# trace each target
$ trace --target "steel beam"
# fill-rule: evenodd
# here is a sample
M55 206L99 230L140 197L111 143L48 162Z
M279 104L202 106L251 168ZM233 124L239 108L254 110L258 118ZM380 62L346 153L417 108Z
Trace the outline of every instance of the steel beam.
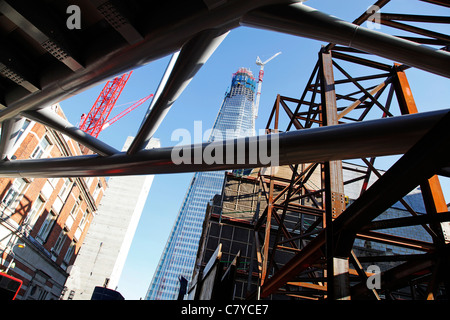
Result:
M228 30L238 27L240 17L249 11L268 4L279 3L291 3L291 0L260 0L240 1L234 0L212 10L206 10L193 14L183 14L176 23L169 25L162 23L156 27L151 28L142 41L130 45L124 41L111 41L112 36L108 34L98 39L95 47L90 47L88 51L84 52L85 62L84 68L74 72L63 65L57 64L46 70L40 79L41 92L31 95L15 91L5 93L5 99L6 109L0 112L0 121L13 117L25 110L45 107L61 101L81 92L114 76L142 66L150 62L176 52L188 41L197 34L207 29L221 28ZM163 17L157 21L163 21ZM160 14L164 16L165 12Z
M340 299L349 299L350 294L349 290L348 271L348 259L335 257L333 225L332 221L342 213L345 208L342 164L341 160L325 161L322 168L323 177L325 205L324 227L326 231L326 245L327 277L328 281L327 290L327 298L331 300ZM320 82L322 126L332 126L338 124L338 119L334 78L332 57L330 52L325 52L322 49L319 53L319 64Z
M56 59L64 64L74 72L83 68L82 64L78 60L74 58L72 53L64 47L62 45L54 36L59 35L61 40L65 36L58 28L51 17L46 15L45 10L38 6L33 2L19 1L13 2L12 6L8 1L2 0L0 3L0 12L4 14L8 19L12 21L20 28L38 43ZM49 29L49 32L43 32L43 26ZM40 24L38 27L37 20ZM17 7L21 9L16 9Z
M450 36L440 33L421 28L405 24L390 20L386 20L382 18L381 21L380 19L381 24L401 30L402 30L414 33L444 41L447 43L450 42Z
M0 52L0 74L9 79L13 82L22 87L31 93L35 93L40 90L36 75L37 71L31 60L23 54L23 52L14 44L6 39L2 39L2 49Z
M336 221L336 229L340 230L341 238L340 248L344 251L349 250L353 241L351 234L355 234L376 217L383 212L418 185L425 179L431 178L438 169L443 165L450 154L448 146L450 143L447 132L444 128L450 121L450 114L448 114L416 144L379 179L365 192L347 208L347 209Z
M120 152L119 151L98 139L74 126L66 120L59 116L48 107L42 109L23 112L24 116L35 121L64 134L90 149L101 156L110 156Z
M179 55L179 51L173 53L169 62L161 79L157 89L149 106L139 128L139 130L141 129L154 106L156 102L159 98L164 89L171 74L176 61L177 61Z
M116 31L120 33L125 40L130 44L134 44L144 39L143 37L131 23L128 18L124 15L118 7L109 0L90 0L96 7L99 12L105 19Z
M267 145L269 151L272 143L279 144L279 165L350 159L384 155L403 154L443 117L447 114L449 110L441 110L432 112L353 123L259 136L183 146L142 150L130 156L123 152L107 157L95 156L96 155L64 158L24 160L18 160L0 163L0 174L4 177L50 177L105 176L174 173L233 169L252 168L271 165L260 158L249 157L249 150L253 154L258 154L262 144ZM196 155L203 155L206 147L210 150L227 147L233 146L245 149L245 156L238 162L235 154L235 158L231 164L225 153L212 164L207 164L203 159L199 159ZM175 164L172 160L172 153L179 154L180 150L191 154L190 163Z
M447 202L445 201L439 179L436 175L425 181L421 182L422 192L425 205L429 214L434 215L437 213L448 211ZM394 79L394 87L397 92L398 103L403 114L414 114L418 112L407 77L399 64L395 64L394 68L396 75ZM450 242L450 235L443 235L443 226L440 224L435 224L433 228L437 238L434 239L441 242L441 246L446 242ZM449 222L444 222L443 224L449 226Z
M450 8L450 2L449 4L448 0L421 0L419 1L427 2L432 4L439 5L443 6L448 7Z
M386 20L393 20L410 21L419 22L440 23L450 23L450 17L446 16L440 16L418 15L408 14L386 13L381 13L379 18Z
M7 159L7 160L11 159L12 153L12 149L17 138L19 132L23 125L25 118L21 117L17 117L15 118L6 120L2 124L1 128L0 149L0 159L3 160Z
M324 13L302 4L292 4L288 5L274 5L252 11L245 15L242 20L243 25L271 30L338 44L344 45L425 70L446 77L450 77L450 53L424 46L418 46L416 43L355 25Z
M224 32L223 30L212 29L201 32L183 46L163 90L156 100L151 110L145 120L128 150L128 154L132 154L144 148L155 132L173 104L189 83L198 71L206 62L210 56L228 34L228 31Z
M333 230L339 240L336 245L342 256L349 256L356 234L361 228L390 207L402 197L419 184L423 177L431 177L437 169L441 167L446 161L450 155L450 142L447 129L450 125L450 113L445 116L407 152L378 180L340 215L333 223ZM266 283L262 288L262 296L265 297L276 291L280 287L322 256L323 247L326 243L325 230L316 237L298 254L292 259L273 276Z
M122 42L111 42L109 38L99 39L98 48L86 53L84 69L75 72L56 66L39 79L42 91L32 95L10 91L5 96L6 109L0 112L0 121L13 117L24 110L39 108L61 101L117 74L122 73L174 52L196 34L205 30L218 27L230 30L239 26L239 21L245 25L290 33L304 37L343 44L448 77L450 73L449 60L450 53L432 49L412 42L363 28L320 12L304 5L288 5L291 1L262 0L258 1L230 1L213 9L190 16L186 16L170 27L164 25L145 35L143 40L131 46ZM275 3L282 3L279 5L263 7Z

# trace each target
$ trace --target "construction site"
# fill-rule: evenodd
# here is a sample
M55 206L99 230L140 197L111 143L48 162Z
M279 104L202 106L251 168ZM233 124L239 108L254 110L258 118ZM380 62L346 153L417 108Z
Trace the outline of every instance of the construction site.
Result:
M55 12L65 12L69 1L33 1L32 9L22 1L0 1L0 29L9 45L0 50L0 117L2 123L0 177L32 179L110 177L225 171L222 190L209 199L204 215L192 278L180 291L179 300L448 300L450 289L450 216L440 179L450 178L450 109L421 112L406 74L408 70L416 68L443 78L450 78L450 35L432 30L434 24L449 26L450 2L442 0L415 0L442 9L443 15L430 16L387 11L392 0L379 0L352 20L346 21L316 10L303 1L262 0L256 1L177 1L176 14L167 3L156 9L146 2L135 1L127 8L120 1L74 1L85 15L83 23L90 32L67 38L58 23L43 25L46 15L41 8L50 8ZM299 96L292 97L276 94L268 114L261 114L260 97L264 65L280 53L262 63L258 56L259 83L247 69L239 69L232 81L240 82L239 72L251 79L240 88L248 94L256 92L252 115L266 122L264 136L228 138L224 141L210 141L183 146L191 161L173 163L174 146L146 148L179 96L229 32L240 26L258 28L316 40L322 44L308 70L309 80L299 88ZM30 119L79 143L80 153L43 158L15 159L11 153L19 129L26 119ZM172 56L155 93L144 97L115 117L108 116L133 70L163 56ZM46 108L112 77L88 114L83 115L77 126ZM147 101L149 106L135 136L121 152L98 138L100 132ZM214 163L194 157L198 151L216 150L225 145L245 151L245 157L216 153ZM410 36L398 36L362 26L375 15L380 25L408 32ZM84 52L74 48L87 37L94 37L103 33L107 42ZM265 148L276 152L278 162L273 165L251 155ZM378 166L384 156L397 157L388 168ZM153 21L145 20L142 13L159 10ZM413 22L426 22L430 29L413 26ZM447 96L448 91L432 93Z

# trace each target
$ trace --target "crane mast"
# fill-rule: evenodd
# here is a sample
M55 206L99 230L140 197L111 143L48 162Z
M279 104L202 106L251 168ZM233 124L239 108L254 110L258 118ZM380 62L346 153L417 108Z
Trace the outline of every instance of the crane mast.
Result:
M124 116L132 111L141 105L150 98L154 96L155 95L151 94L139 100L135 103L117 115L111 119L106 121L103 126L102 129L103 130L110 126L112 124L120 119Z
M79 128L94 137L97 138L101 131L109 126L142 104L154 95L152 93L146 97L141 99L113 118L108 120L110 114L115 105L115 104L133 71L130 71L114 78L106 83L96 101L88 114L82 114Z
M254 110L254 117L257 118L258 114L259 105L261 92L262 84L264 73L264 68L265 64L266 64L277 56L281 54L281 52L278 52L270 58L263 62L261 60L258 55L256 60L256 64L260 66L260 69L259 73L257 90L256 97L253 110Z

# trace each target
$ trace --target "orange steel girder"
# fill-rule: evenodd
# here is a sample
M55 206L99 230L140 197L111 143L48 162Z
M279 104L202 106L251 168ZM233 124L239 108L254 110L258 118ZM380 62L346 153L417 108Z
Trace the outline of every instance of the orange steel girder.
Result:
M335 235L332 222L346 207L341 205L344 197L343 190L343 180L338 176L342 174L342 167L336 166L332 168L326 162L323 166L323 173L325 214L323 221L324 231L320 233L302 249L298 251L297 255L269 277L267 267L264 273L264 278L261 282L261 296L266 297L271 294L280 292L280 288L288 284L296 283L295 276L322 261L326 260L328 279L333 285L321 286L319 291L328 293L323 298L333 299L350 298L350 291L348 285L348 277L351 271L348 266L349 258L354 265L359 265L357 258L352 252L347 257L338 255L338 259L344 260L344 270L338 271L341 276L344 271L345 277L339 276L339 281L335 281L333 276L337 271L333 265L335 261L334 240ZM273 119L275 123L275 131L279 128L280 106L284 109L290 120L288 128L293 124L297 130L316 124L323 125L336 125L341 118L365 101L356 101L352 110L340 110L346 112L339 115L336 103L336 94L334 90L334 82L331 64L331 52L320 51L319 65L315 67L305 91L314 87L314 95L321 94L321 103L315 103L313 98L309 105L309 113L299 113L300 104L309 104L304 99L305 93L300 100L278 96L276 100L266 128L270 131L269 126ZM366 91L365 99L369 96L373 106L379 101L375 101L388 86L392 84L399 102L401 114L418 113L403 66L396 64L390 68L389 77L372 91ZM447 207L437 175L433 176L421 184L423 190L429 190L423 194L428 214L447 212ZM377 235L378 239L395 244L401 244L408 247L415 246L414 241L367 231L359 233L360 238ZM270 184L269 204L274 212L264 217L265 220L277 215L275 201L280 196L273 197L273 184ZM428 298L433 298L433 293L437 284L435 272L429 284L429 290ZM442 236L442 229L436 231L437 222L434 229L436 233L440 234L440 243L434 245L444 248L446 243ZM267 250L269 241L268 232L271 223L266 223L264 249ZM294 112L290 110L286 102L294 102L299 104ZM391 115L390 111L378 103L379 107L384 111L383 117ZM364 271L357 267L358 274L363 278L367 276ZM385 68L388 66L375 63L370 67ZM317 75L314 86L314 73L318 70L323 73ZM280 224L279 229L283 230L282 223L279 218L274 222ZM367 172L373 172L377 174L376 169L370 166ZM268 262L262 261L263 265L273 265L273 261ZM373 296L379 300L377 292L373 289ZM347 75L351 81L357 84L356 80ZM290 296L303 296L290 292ZM425 242L421 248L429 248ZM434 268L442 273L443 268ZM299 120L307 121L305 126ZM263 260L269 258L265 253ZM285 187L283 191L287 191L289 187ZM336 56L343 57L339 52ZM279 246L271 250L276 251ZM319 107L313 111L314 106ZM443 259L443 264L448 263ZM319 91L317 86L321 84ZM390 95L392 99L392 88ZM407 204L401 199L402 203Z

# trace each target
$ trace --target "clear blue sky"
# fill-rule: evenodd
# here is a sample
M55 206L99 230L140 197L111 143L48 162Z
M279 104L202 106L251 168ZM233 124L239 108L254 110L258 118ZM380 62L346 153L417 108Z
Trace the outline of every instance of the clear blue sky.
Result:
M231 76L239 67L248 67L256 77L260 68L254 63L258 55L263 61L279 51L283 52L266 66L257 125L257 129L264 128L277 94L299 98L316 62L318 51L323 43L317 41L256 29L241 27L231 32L191 82L174 105L154 136L160 139L163 147L174 145L178 142L171 141L171 133L178 128L183 128L193 132L193 121L202 120L203 131L212 127L226 90L230 86ZM128 299L139 299L145 295L193 173L186 174L156 175L123 271L118 290ZM450 87L450 80L415 69L409 69L407 74L419 111L428 111L449 108L448 95ZM121 95L111 116L120 112L131 104L120 106L126 103L135 101L155 91L170 57L165 57L134 71ZM127 137L135 135L148 105L144 104L102 132L98 138L120 150ZM349 21L353 20L376 1L372 0L309 0L307 5ZM73 124L79 123L80 115L89 111L104 85L103 83L62 102L61 105L66 115ZM393 0L381 12L404 12L404 7L409 8L407 13L449 15L450 10L411 0ZM443 181L447 202L450 200L448 181ZM380 31L391 33L388 27L383 26ZM448 34L448 29L434 29Z

